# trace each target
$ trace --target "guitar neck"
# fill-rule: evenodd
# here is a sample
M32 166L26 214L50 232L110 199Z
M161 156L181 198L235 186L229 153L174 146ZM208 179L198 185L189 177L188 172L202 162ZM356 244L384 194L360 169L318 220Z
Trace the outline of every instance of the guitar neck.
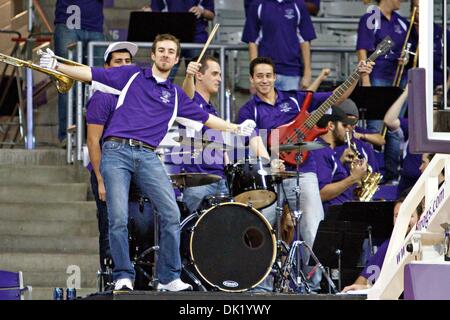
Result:
M353 84L358 81L360 77L359 73L355 70L346 80L346 81L333 91L333 93L320 107L313 112L309 118L305 121L305 125L309 128L312 128L331 107L336 104L336 103Z
M305 121L305 125L309 128L312 128L331 107L336 104L336 103L352 85L360 79L360 75L356 69L339 87L334 90L332 95L317 109L312 113L310 117ZM374 52L365 62L371 62L377 58Z

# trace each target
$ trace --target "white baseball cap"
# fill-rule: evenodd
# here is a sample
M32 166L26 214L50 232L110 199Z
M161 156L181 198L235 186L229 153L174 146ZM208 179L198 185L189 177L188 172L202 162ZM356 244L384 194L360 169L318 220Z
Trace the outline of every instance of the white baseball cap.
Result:
M129 42L115 42L111 44L110 44L106 50L104 54L104 60L106 63L109 53L114 52L123 49L127 49L130 53L132 58L137 53L138 47L135 43Z

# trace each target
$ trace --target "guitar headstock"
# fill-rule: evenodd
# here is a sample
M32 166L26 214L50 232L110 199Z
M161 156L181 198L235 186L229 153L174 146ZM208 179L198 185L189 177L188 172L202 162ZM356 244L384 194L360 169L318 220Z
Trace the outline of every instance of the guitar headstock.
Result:
M391 49L394 44L394 43L390 36L386 36L383 40L383 41L379 43L375 50L368 59L370 61L374 61L380 56L385 54Z

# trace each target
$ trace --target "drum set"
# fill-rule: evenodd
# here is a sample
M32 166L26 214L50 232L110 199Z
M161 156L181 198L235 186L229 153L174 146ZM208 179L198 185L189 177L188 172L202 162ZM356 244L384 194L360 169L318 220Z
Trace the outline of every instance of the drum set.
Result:
M282 196L283 179L298 178L295 190L298 200L300 192L299 171L272 172L270 168L264 164L260 158L248 158L244 160L225 166L225 175L230 195L221 194L205 196L196 211L190 213L182 201L178 201L181 213L180 234L180 252L182 260L182 280L189 283L198 291L212 291L243 292L255 288L270 276L273 280L272 292L310 292L305 276L302 271L302 263L300 251L301 246L308 250L317 267L322 270L331 287L336 288L310 247L301 240L300 227L301 213L299 199L294 210L283 210L284 200ZM159 250L158 237L159 232L158 214L153 210L154 232L154 244L136 255L139 250L134 247L132 262L136 269L144 278L150 289L156 287L157 283L155 268ZM211 174L182 172L169 175L174 188L179 189L182 195L185 188L207 185L222 180L221 176ZM291 222L292 231L295 235L295 241L288 243L282 236L282 220ZM309 142L290 146L290 150L301 152L317 149L324 146L314 142ZM261 211L268 208L275 209L276 220L273 227ZM129 239L134 239L131 233ZM302 162L299 158L298 165Z

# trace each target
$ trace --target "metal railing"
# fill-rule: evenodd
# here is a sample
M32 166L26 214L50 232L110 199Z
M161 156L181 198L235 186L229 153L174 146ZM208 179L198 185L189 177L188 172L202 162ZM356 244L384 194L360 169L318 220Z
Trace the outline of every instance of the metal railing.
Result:
M80 162L83 158L84 130L84 120L83 113L84 99L81 82L77 82L75 102L76 108L76 156L72 156L73 148L71 141L72 133L68 133L67 156L67 162L72 163L74 158ZM227 88L232 87L228 85L227 75L224 75L220 87L218 95L219 107L219 113L222 118L229 121L233 118L231 107L231 99L233 99L234 92L226 92ZM227 70L227 64L230 63L226 58L227 51L248 51L248 46L244 44L235 45L223 44L212 44L208 48L219 52L219 60L223 71ZM354 48L336 47L313 47L311 52L326 52L339 53L343 54L347 66L349 59L349 54L355 52ZM98 41L93 41L88 44L88 65L94 66L94 53L96 47L105 47L114 42ZM68 102L68 128L73 127L72 107L73 103L73 93L72 89L68 100L72 102ZM184 49L202 49L204 44L183 43L180 46ZM76 47L77 61L81 63L83 57L81 42L79 42ZM146 43L138 42L139 49L150 49L153 43ZM72 45L69 51L69 59L73 58L73 52L76 48Z
M84 136L83 106L84 105L83 92L83 85L81 82L77 81L75 86L68 92L67 107L67 144L66 155L67 163L73 163L75 158L78 161L83 160L82 147L85 141ZM68 59L82 64L83 58L83 49L82 42L80 41L70 44L68 47ZM75 139L76 153L74 157L73 152L73 135L75 131ZM76 109L75 124L73 117L73 112L74 100Z
M228 44L212 44L208 48L219 52L219 60L223 71L227 70L227 64L230 63L226 58L226 53L229 51L247 51L249 47L245 44L230 45ZM312 47L311 49L312 53L316 52L339 53L343 54L347 63L349 61L348 54L351 53L355 53L355 49L352 47ZM219 91L219 100L220 116L224 119L226 114L231 115L230 110L226 110L225 97L225 91L227 87L231 87L228 84L227 76L224 74ZM88 44L88 62L90 66L94 66L94 47L105 47L114 42L103 42L95 41ZM183 43L181 45L182 49L199 49L203 48L203 44ZM148 43L138 42L137 44L140 49L150 49L153 43ZM345 73L349 73L347 69Z

